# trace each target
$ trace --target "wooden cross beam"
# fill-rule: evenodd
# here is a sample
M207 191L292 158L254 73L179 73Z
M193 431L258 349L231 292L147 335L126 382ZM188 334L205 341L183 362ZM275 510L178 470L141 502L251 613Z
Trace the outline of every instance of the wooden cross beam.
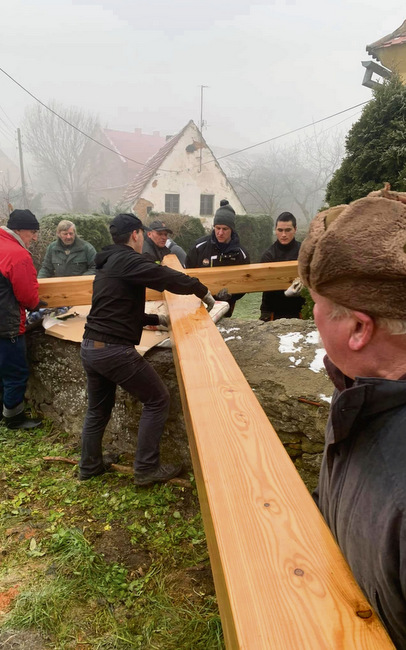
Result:
M332 535L274 430L217 329L199 300L193 296L178 296L165 292L170 318L174 357L188 436L227 650L340 650L344 649L385 650L393 647L377 616L360 590ZM169 265L178 268L172 259Z
M283 262L279 263L271 263L199 269L182 269L179 264L180 270L191 276L198 277L209 289L213 294L217 293L220 289L226 287L230 293L253 292L260 292L268 290L286 289L297 276L297 262ZM56 307L66 305L86 305L91 304L93 280L95 276L79 276L75 277L42 278L38 280L39 284L40 298L48 303L48 307ZM162 293L147 289L147 300L157 300L162 299ZM176 257L172 255L164 259Z

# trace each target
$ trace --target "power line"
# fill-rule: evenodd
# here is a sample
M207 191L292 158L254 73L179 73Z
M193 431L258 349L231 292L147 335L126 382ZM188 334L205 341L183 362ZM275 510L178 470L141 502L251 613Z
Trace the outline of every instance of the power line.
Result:
M278 135L258 143L249 146L239 150L224 155L212 160L208 161L202 164L208 164L213 162L216 160L221 160L232 156L268 143L287 136L310 127L318 124L322 122L333 118L344 113L369 103L369 100L340 111L328 116L289 131Z
M202 163L207 164L230 157L268 143L282 138L338 116L356 108L366 105L370 101L368 100L335 113L320 119L270 138L260 142L213 159ZM148 167L148 164L142 163L120 153L97 140L80 129L75 125L71 123L43 102L21 84L2 68L0 68L0 71L46 109L87 138L109 151L143 167ZM163 171L177 173L176 171L172 170L160 169Z
M0 122L5 126L3 127L10 135L11 133L14 137L14 131L4 119L0 116Z
M54 110L43 102L26 88L10 75L4 69L0 68L0 72L4 74L24 91L32 97L36 101L53 114L74 129L90 140L109 151L143 167L148 167L148 163L142 163L122 154L99 141L83 131L75 125L70 122L60 115ZM169 172L174 170L167 170L163 169L161 170Z
M4 110L2 106L0 106L0 108L4 114L10 122L15 129L17 128L16 126L12 120L8 115L5 110Z

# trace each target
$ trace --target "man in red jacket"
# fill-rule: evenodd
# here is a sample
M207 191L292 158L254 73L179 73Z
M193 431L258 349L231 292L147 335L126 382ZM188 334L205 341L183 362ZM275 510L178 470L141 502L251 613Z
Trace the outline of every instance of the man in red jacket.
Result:
M30 429L40 425L42 420L26 417L24 410L24 397L29 374L26 356L25 333L25 309L34 310L39 302L37 274L28 248L31 242L37 240L39 224L32 211L15 209L10 215L6 226L0 227L0 389L3 395L3 416L5 424L9 429Z

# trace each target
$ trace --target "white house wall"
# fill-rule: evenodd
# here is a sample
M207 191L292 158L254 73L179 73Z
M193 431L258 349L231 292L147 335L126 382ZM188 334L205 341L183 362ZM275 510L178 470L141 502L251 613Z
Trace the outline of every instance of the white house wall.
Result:
M153 210L157 212L165 212L165 194L179 194L179 213L200 217L200 194L214 195L214 211L218 208L221 199L227 199L237 214L246 214L245 210L218 163L213 161L213 156L209 148L203 144L202 153L202 164L200 172L200 148L188 154L186 147L190 145L200 146L199 132L195 128L191 124L162 163L162 168L155 173L143 190L139 198L149 200L153 205Z

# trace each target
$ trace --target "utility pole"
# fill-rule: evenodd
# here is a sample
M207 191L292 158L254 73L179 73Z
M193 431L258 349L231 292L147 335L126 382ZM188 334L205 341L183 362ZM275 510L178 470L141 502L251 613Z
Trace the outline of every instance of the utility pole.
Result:
M17 134L19 154L20 170L21 182L22 194L23 208L28 208L27 199L26 186L25 181L23 161L23 157L21 139L21 135L20 128L17 128Z
M203 90L204 88L208 88L208 86L202 85L200 87L200 94L201 98L200 105L200 127L201 143L199 161L200 161L199 166L199 172L201 172L202 166L202 155L203 141L203 137L202 132L204 124L203 115Z

